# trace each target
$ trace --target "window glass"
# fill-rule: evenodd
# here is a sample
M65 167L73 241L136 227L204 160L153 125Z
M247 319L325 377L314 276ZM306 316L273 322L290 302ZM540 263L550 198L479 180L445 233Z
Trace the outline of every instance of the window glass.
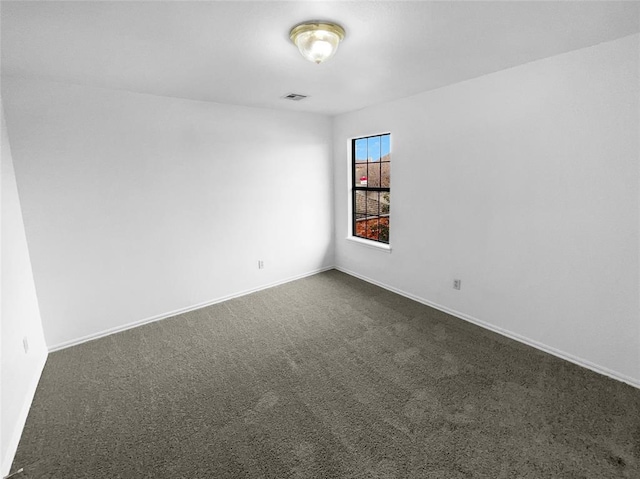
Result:
M353 215L352 235L378 242L389 243L390 211L390 134L384 134L354 139L352 143L352 207Z

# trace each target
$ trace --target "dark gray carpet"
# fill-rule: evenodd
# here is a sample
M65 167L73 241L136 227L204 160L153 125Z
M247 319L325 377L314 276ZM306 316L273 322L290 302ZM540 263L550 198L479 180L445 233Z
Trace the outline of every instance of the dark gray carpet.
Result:
M566 478L640 478L640 391L336 271L321 274L50 354L12 468L25 467L25 478Z

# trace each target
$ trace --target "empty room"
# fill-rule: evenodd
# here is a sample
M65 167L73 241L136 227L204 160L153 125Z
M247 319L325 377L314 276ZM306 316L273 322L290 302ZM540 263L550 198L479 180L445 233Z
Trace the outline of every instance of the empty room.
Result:
M1 155L1 355L0 478L43 478L431 478L640 478L640 3L624 1L0 1L2 146Z

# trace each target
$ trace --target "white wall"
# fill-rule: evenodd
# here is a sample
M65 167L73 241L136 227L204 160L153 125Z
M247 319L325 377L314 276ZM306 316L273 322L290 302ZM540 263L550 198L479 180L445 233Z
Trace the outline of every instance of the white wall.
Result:
M1 406L0 429L0 476L4 477L9 471L38 381L46 360L47 354L31 267L29 252L26 241L20 204L3 110L2 109L1 180L1 250L0 258L1 270L1 311L0 330L1 344L0 365L1 385L0 402ZM23 348L23 337L28 339L28 353Z
M276 283L333 265L333 235L331 119L323 116L224 105L18 78L4 77L4 99L22 205L47 344L54 348L140 321ZM256 268L259 258L266 264L263 270Z
M633 36L553 57L425 93L337 117L334 126L336 249L336 264L342 268L538 346L640 386L639 243L639 35ZM391 254L348 242L348 139L388 131L392 133ZM460 292L451 289L454 277L463 280Z

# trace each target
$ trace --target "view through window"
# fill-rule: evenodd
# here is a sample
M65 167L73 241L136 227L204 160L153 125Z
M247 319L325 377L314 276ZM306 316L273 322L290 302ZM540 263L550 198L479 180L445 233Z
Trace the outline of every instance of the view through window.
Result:
M351 235L388 244L390 225L389 221L390 207L390 134L382 134L352 140L352 208L353 214Z

